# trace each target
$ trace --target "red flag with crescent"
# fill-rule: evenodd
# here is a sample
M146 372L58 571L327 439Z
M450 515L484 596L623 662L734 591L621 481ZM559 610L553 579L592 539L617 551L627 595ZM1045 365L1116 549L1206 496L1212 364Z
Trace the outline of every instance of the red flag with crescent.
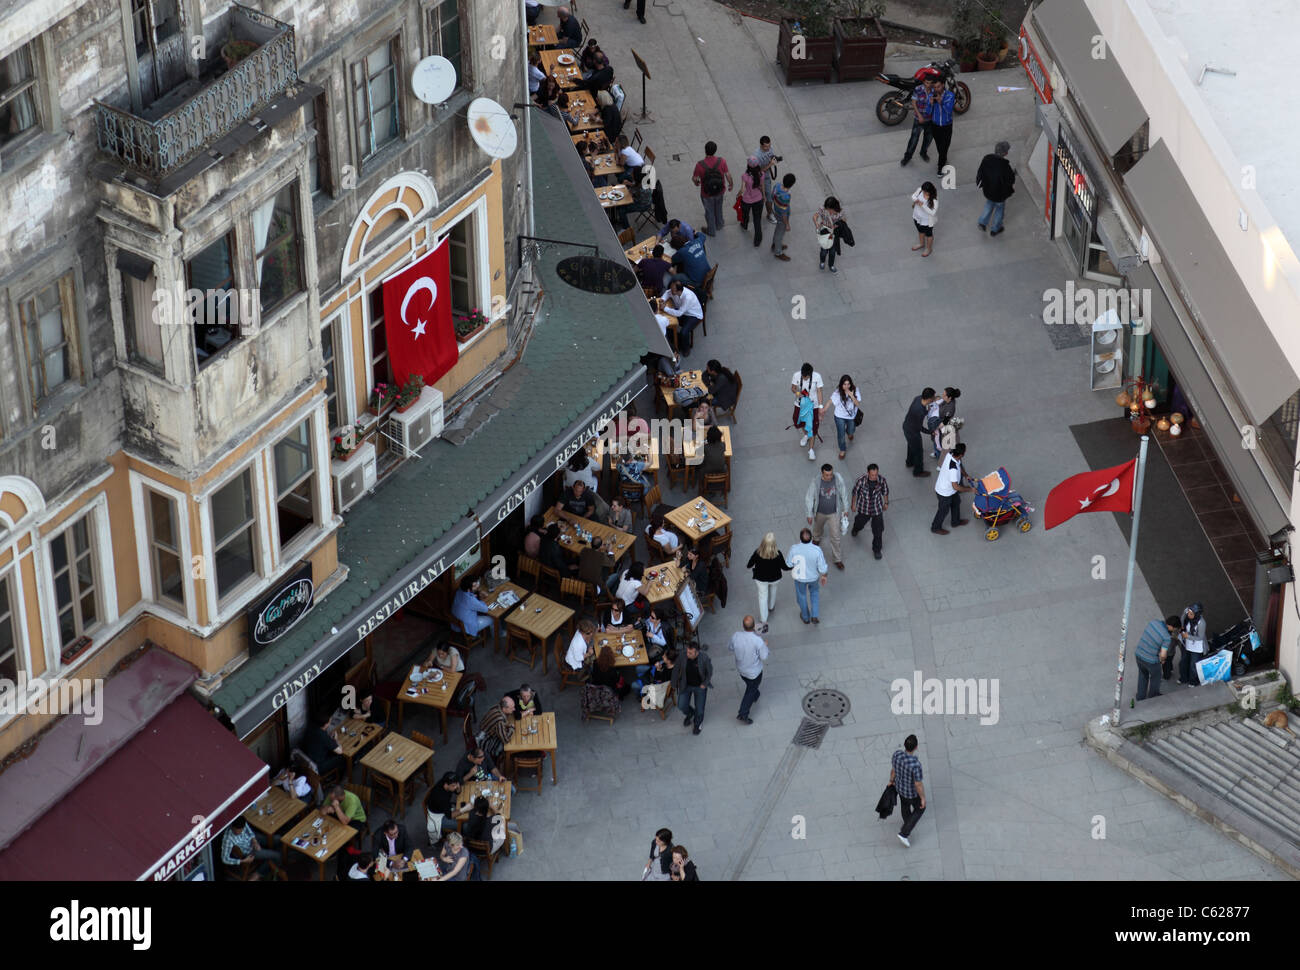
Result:
M449 254L449 239L410 265L382 282L385 333L388 352L395 383L400 386L414 373L422 375L426 385L432 385L449 371L458 361L458 348L452 318Z
M1135 487L1137 459L1122 465L1075 475L1058 484L1049 492L1044 509L1044 527L1050 529L1083 512L1111 511L1116 512L1132 512Z

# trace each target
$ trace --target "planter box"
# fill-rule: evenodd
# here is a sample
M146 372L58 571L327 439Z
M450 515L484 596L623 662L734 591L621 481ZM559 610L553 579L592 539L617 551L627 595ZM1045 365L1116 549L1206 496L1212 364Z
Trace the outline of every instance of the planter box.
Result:
M820 80L829 84L834 67L835 41L833 37L812 38L804 37L802 58L793 57L794 36L792 32L793 20L781 19L777 59L784 72L785 81L787 86L796 80Z
M60 659L63 665L67 665L72 663L88 651L93 647L93 641L86 636L82 636L71 643L61 651Z
M838 81L872 80L883 71L887 39L877 18L835 18L833 30L835 48L834 61Z
M485 324L479 324L479 325L462 336L458 332L456 339L459 344L464 344L468 342L472 339L485 328Z

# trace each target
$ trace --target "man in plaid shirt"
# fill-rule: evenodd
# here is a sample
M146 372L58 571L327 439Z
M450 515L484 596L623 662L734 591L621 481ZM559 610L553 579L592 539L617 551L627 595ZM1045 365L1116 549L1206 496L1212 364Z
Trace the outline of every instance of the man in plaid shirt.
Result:
M889 493L887 482L879 473L877 464L873 463L867 467L867 473L855 482L852 492L852 505L856 516L850 536L856 536L870 520L872 533L872 550L876 561L882 558L883 513L888 509Z
M910 847L909 835L923 813L926 807L921 765L914 753L919 743L915 735L909 735L904 742L904 750L896 750L892 756L890 784L895 787L899 798L903 822L898 838L905 846Z

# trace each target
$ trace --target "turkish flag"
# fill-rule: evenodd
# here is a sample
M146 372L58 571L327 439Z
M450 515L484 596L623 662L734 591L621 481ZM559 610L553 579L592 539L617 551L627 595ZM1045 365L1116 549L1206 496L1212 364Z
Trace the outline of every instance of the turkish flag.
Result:
M1082 512L1110 511L1115 512L1131 512L1133 507L1137 460L1134 459L1120 466L1078 474L1067 479L1056 486L1049 492L1044 509L1044 527L1050 529Z
M395 383L400 386L414 373L422 375L426 385L432 385L456 364L459 354L452 318L449 255L449 240L445 239L442 244L409 266L382 282L384 323L388 352Z

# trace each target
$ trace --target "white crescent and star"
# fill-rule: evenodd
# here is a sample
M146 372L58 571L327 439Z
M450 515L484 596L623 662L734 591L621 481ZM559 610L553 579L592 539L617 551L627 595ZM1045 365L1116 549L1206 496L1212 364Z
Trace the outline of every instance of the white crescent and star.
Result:
M437 284L430 277L420 277L409 287L401 305L400 317L404 325L411 326L406 316L408 307L414 295L419 292L427 290L430 294L430 310L436 302L437 292ZM428 321L417 318L417 325L412 328L412 334L415 339L424 334Z
M1114 478L1109 483L1097 487L1094 491L1092 495L1087 498L1080 500L1080 505L1081 509L1085 509L1095 501L1115 494L1120 489L1120 479Z

